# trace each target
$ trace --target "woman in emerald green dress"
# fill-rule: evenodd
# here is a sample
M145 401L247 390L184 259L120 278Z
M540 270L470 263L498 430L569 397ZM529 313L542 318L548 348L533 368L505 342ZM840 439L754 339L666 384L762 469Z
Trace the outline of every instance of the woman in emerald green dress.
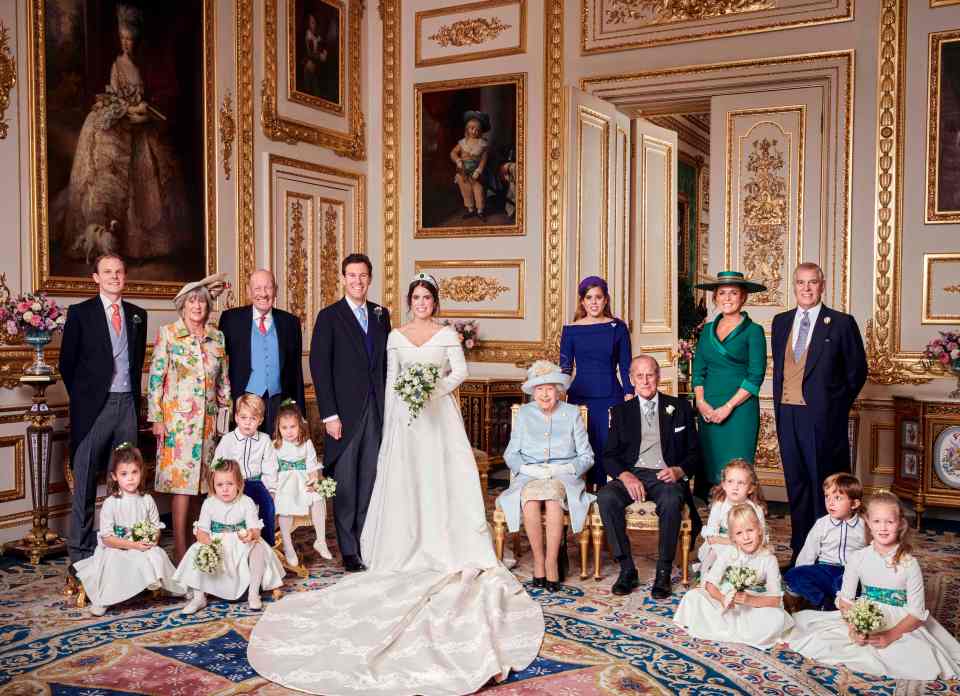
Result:
M730 459L741 458L753 463L755 457L759 428L759 390L766 372L766 343L763 328L751 320L747 313L741 310L749 293L767 290L763 285L746 280L741 272L725 271L718 274L716 281L697 285L698 289L713 290L713 301L719 312L714 320L704 325L697 344L693 362L692 383L700 416L699 432L703 455L705 479L697 488L705 490L703 484L720 484L720 472Z

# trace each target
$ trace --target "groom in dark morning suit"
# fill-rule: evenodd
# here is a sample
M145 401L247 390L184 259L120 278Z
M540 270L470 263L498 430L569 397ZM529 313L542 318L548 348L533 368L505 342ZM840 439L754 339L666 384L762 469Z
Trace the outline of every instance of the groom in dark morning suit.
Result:
M324 466L337 483L337 494L334 500L334 521L345 570L352 572L365 570L360 555L360 539L374 484L383 423L386 374L386 344L391 325L388 309L366 300L372 274L372 264L365 254L349 254L341 264L346 296L318 312L311 343L310 366L321 417L325 425Z
M98 295L70 307L64 329L59 361L59 370L69 396L70 452L75 484L71 508L68 547L71 564L93 555L97 545L94 524L98 472L106 469L111 449L124 442L137 443L137 422L141 393L141 379L147 335L147 314L145 310L122 299L126 275L125 262L116 254L106 254L96 260L92 277L99 289Z
M778 437L791 517L791 544L795 560L816 520L826 514L822 483L833 473L851 471L848 432L849 412L867 378L867 362L862 338L854 317L823 305L824 275L819 266L810 262L799 264L794 273L794 289L798 308L775 315L772 326L773 394Z

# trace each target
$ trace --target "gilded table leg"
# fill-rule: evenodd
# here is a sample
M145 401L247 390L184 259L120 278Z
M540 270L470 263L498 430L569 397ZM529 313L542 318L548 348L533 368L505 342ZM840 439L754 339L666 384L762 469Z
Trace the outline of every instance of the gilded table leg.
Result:
M591 536L593 551L594 580L601 580L600 567L600 556L603 533L602 527L596 526L591 526Z
M682 583L685 587L689 587L689 558L691 539L691 529L684 525L682 532L681 544L682 574Z
M502 562L505 537L505 525L503 521L499 520L495 517L493 522L494 530L495 551L498 561Z
M579 536L580 556L581 566L580 579L585 579L589 576L588 565L588 550L590 539L590 532L589 525L582 530Z

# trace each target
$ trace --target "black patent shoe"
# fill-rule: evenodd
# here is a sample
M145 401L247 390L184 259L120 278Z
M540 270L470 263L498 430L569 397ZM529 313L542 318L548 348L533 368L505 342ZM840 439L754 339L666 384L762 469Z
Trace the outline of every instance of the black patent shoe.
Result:
M639 586L638 574L636 568L631 570L621 571L618 578L611 588L613 595L622 596L628 595Z
M555 593L560 591L562 586L559 581L552 581L546 580L545 587L548 592Z
M672 594L671 572L669 568L665 569L657 569L655 580L651 592L651 597L656 600L664 600L669 598Z
M468 219L476 216L476 212L472 209L468 209L462 216L462 219Z
M536 588L542 588L546 587L547 582L545 577L539 577L533 576L531 585Z

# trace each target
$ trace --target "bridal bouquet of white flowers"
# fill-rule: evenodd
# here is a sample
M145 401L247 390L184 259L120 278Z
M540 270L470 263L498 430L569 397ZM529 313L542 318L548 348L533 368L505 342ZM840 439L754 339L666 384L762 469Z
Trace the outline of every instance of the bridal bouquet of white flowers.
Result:
M214 574L218 572L223 560L223 552L222 543L219 538L215 538L208 544L201 544L193 560L194 568L206 574Z
M136 542L141 542L156 543L160 535L160 529L147 520L143 520L134 524L131 531L132 540Z
M410 415L410 424L419 415L435 389L440 378L440 367L431 363L412 363L401 372L392 387L399 397L408 407Z
M865 597L861 597L855 601L847 612L845 618L848 624L854 628L857 632L865 636L882 631L884 624L884 616L880 608L873 602Z

